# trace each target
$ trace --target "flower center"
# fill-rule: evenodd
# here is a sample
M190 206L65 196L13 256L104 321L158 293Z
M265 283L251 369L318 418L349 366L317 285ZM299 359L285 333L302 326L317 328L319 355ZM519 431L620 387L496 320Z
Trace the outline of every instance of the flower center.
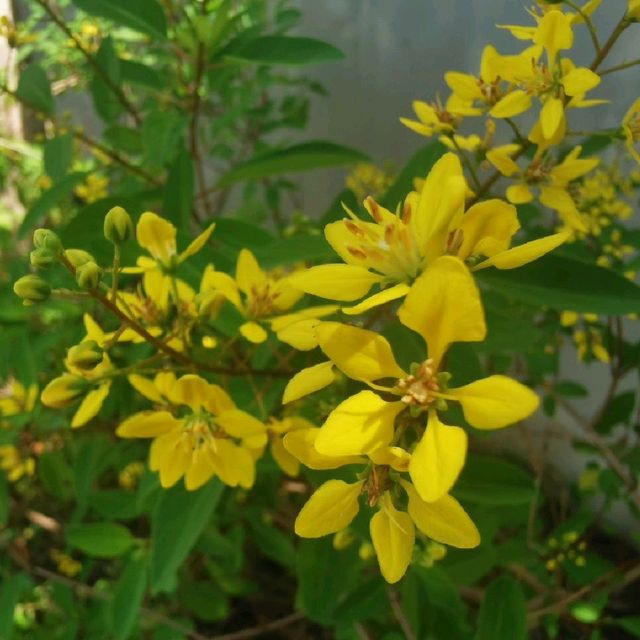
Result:
M276 290L272 281L266 281L263 285L259 286L253 285L251 288L249 298L247 301L248 313L253 318L262 318L273 314L277 307L277 299L280 295L280 292Z
M397 388L404 393L402 394L401 401L410 406L423 407L427 407L437 399L440 388L440 382L436 373L433 367L433 359L428 359L418 366L416 371L407 377L398 381Z

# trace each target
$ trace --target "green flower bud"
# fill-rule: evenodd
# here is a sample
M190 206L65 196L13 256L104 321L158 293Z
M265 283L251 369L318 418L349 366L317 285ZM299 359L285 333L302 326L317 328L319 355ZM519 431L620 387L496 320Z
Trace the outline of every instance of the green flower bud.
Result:
M48 282L39 276L34 274L30 274L22 277L15 282L13 287L15 294L28 303L43 301L49 298L51 294L51 288Z
M100 281L102 269L93 261L89 261L79 266L76 270L76 281L81 288L88 289L97 287Z
M49 249L43 246L35 249L30 253L30 261L33 266L39 268L48 268L57 261L58 257Z
M119 245L126 241L133 233L133 224L131 218L124 208L117 206L109 210L104 219L104 234L107 240L115 245Z
M103 360L103 350L95 340L86 340L77 345L72 347L68 350L67 359L70 365L74 366L84 371L90 371L100 364Z
M82 265L88 262L95 262L95 258L89 253L83 250L77 249L68 249L63 253L72 266L76 268L76 269Z
M49 229L39 228L34 231L33 238L33 244L36 249L47 249L56 257L61 256L63 249L63 245L56 233Z

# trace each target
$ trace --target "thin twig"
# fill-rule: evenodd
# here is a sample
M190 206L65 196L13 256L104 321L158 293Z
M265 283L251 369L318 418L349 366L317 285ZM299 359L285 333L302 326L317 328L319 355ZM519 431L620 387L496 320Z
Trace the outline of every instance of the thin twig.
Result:
M279 629L304 619L304 615L300 612L296 612L283 617L264 624L225 634L212 636L207 640L244 640L248 638L254 638L274 630Z
M601 47L597 35L596 31L592 22L590 16L585 13L582 8L577 5L571 0L564 0L565 4L566 4L577 12L581 16L585 23L587 27L595 49L596 53L600 53Z
M629 68L635 66L640 65L640 58L632 61L624 63L619 64L598 72L599 76L604 76L615 72Z
M390 587L387 590L388 599L394 616L399 624L406 639L407 640L417 640L417 637L410 623L403 610L396 590Z

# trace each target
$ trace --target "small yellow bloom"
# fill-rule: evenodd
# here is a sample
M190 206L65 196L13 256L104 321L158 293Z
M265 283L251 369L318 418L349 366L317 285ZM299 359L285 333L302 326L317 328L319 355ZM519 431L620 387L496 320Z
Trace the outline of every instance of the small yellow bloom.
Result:
M430 104L423 101L414 101L412 105L418 120L413 120L406 118L400 118L400 122L418 134L429 137L437 133L446 133L454 131L458 126L464 114L477 115L478 111L471 107L469 103L462 100L456 95L452 93L444 107L439 101Z
M18 449L13 445L0 445L0 469L4 470L10 482L15 482L26 476L32 476L35 472L35 460L31 457L24 457Z
M0 391L0 418L13 416L31 412L35 406L38 396L38 387L35 383L26 388L20 381L13 379L5 388Z
M626 142L627 149L636 161L640 163L640 153L636 147L640 141L640 98L637 98L633 103L626 113L622 122L622 127Z
M195 490L217 475L228 486L252 487L255 477L255 462L250 451L264 447L267 437L265 425L249 414L238 409L223 389L195 375L189 374L177 379L170 373L161 373L156 376L153 382L141 376L130 376L129 380L141 394L160 405L159 409L137 413L122 422L117 429L116 434L124 438L153 438L149 464L151 470L159 471L161 485L166 488L173 486L183 477L187 490Z
M89 174L83 183L75 187L74 191L75 195L90 204L99 200L107 197L109 180L107 177L96 174Z

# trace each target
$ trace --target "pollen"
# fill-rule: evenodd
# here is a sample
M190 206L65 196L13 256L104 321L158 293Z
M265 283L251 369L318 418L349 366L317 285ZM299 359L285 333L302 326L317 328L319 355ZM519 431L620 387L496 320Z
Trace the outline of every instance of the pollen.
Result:
M435 401L440 388L437 376L433 366L433 359L428 359L420 365L415 374L410 375L406 378L399 380L397 386L404 394L400 400L410 406L426 407Z

